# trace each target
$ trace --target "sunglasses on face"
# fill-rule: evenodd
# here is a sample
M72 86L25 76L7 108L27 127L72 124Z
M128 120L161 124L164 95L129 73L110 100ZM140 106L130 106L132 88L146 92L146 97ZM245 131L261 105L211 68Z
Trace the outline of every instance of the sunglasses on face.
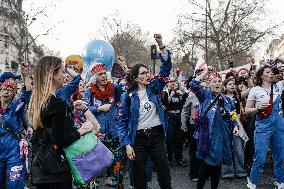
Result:
M3 91L4 92L5 91L11 92L15 91L11 88L2 88L1 91Z

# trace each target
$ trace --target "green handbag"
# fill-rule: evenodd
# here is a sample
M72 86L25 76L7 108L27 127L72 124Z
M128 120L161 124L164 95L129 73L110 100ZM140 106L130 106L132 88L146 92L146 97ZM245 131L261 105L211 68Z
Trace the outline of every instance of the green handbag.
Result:
M82 185L87 183L95 177L100 176L107 167L110 166L113 160L113 155L111 151L101 142L93 132L89 132L84 135L78 140L71 145L65 148L64 149L69 164L74 178L74 183L78 185Z

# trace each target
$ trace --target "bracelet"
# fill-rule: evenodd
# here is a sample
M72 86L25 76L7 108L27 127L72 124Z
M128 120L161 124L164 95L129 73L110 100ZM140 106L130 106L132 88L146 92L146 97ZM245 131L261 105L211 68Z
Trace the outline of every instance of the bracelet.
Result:
M166 46L162 46L164 47L159 47L160 50L162 50L166 48Z
M89 109L86 105L82 110L83 113L87 112Z

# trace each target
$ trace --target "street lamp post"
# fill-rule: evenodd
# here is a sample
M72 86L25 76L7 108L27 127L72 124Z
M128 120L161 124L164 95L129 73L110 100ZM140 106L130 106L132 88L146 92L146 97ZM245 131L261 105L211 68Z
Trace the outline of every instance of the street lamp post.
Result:
M208 39L208 31L207 24L208 26L208 22L207 18L208 20L208 15L207 6L208 0L204 0L206 1L205 11L206 11L205 17L206 15L205 24L205 62L208 63L208 43L207 45L208 41L207 41Z
M157 56L157 49L156 45L151 45L151 60L153 60L153 73L155 76L155 70L156 72L155 67L155 65L156 61L155 63Z

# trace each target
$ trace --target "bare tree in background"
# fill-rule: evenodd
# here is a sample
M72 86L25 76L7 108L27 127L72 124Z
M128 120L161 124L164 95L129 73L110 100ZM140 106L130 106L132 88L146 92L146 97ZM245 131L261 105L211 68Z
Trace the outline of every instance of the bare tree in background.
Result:
M144 33L141 29L139 25L130 22L126 22L122 21L117 12L113 16L105 17L102 22L99 29L99 34L114 47L116 55L120 55L125 57L127 65L131 66L137 63L143 63L147 65L151 64L150 55L150 47L148 37L148 33ZM99 36L95 36L95 38L99 38Z
M180 15L178 25L176 32L176 38L180 41L179 45L195 44L200 47L199 49L205 50L205 39L206 11L207 11L207 29L208 33L207 37L208 43L208 63L217 67L222 70L227 68L227 61L233 61L236 66L245 64L248 57L252 55L253 53L252 49L254 45L264 39L265 36L272 33L274 29L280 25L272 22L268 25L264 26L265 15L266 11L265 7L267 0L205 0L203 5L199 4L201 1L193 0L187 0L189 5L199 8L204 14L200 14L192 13ZM207 3L207 10L205 7L205 3Z
M59 57L63 59L63 57L60 52L61 51L51 49L47 47L44 45L40 45L40 48L43 49L45 57L46 56L54 56Z
M195 68L196 63L198 54L197 49L205 47L202 44L201 40L198 36L202 35L200 34L202 33L192 30L193 32L190 34L181 32L181 28L177 28L176 31L174 40L171 42L173 50L177 52L177 54L182 53L183 55L178 65L181 69L187 73L193 74L193 71ZM187 38L190 37L192 38Z

